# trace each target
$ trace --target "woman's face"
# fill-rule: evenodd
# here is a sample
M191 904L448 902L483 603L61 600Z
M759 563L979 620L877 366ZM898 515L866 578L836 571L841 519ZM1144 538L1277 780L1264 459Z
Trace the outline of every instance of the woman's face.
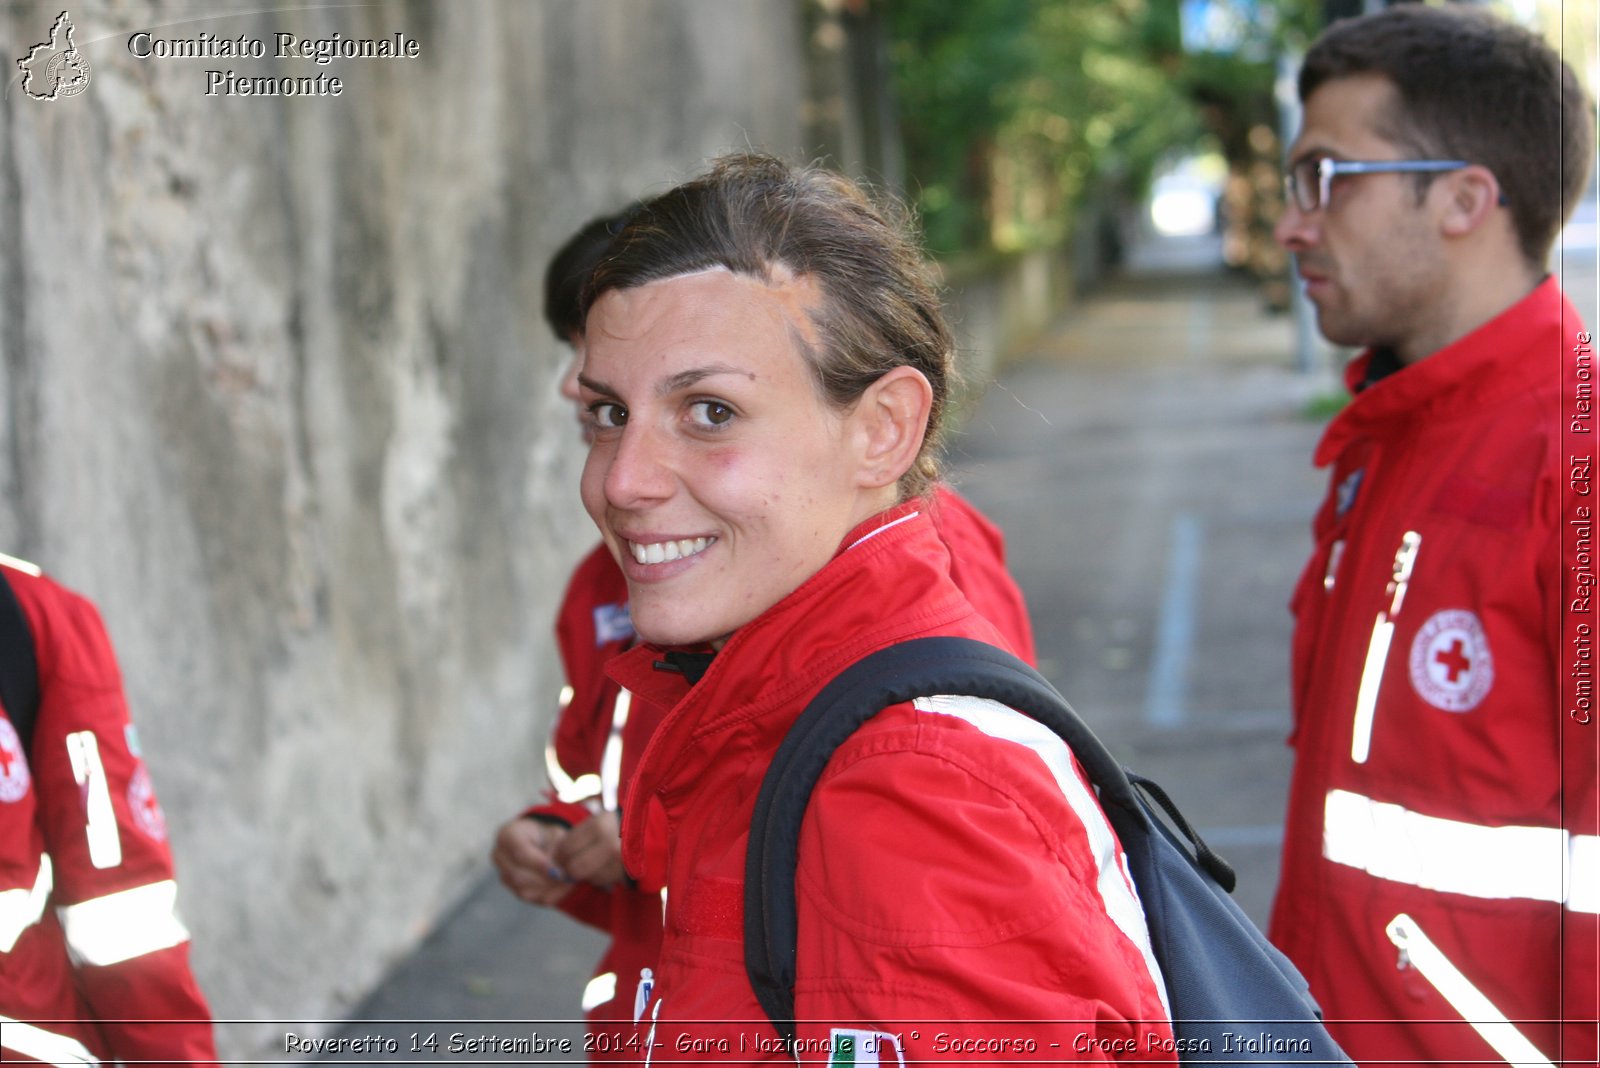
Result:
M851 528L894 501L859 477L865 438L854 411L839 412L825 404L799 346L816 340L807 312L820 307L820 293L810 279L787 276L772 284L718 268L606 293L595 303L588 319L581 396L596 425L581 485L584 504L627 577L634 625L647 640L672 645L718 642L787 595L828 561Z

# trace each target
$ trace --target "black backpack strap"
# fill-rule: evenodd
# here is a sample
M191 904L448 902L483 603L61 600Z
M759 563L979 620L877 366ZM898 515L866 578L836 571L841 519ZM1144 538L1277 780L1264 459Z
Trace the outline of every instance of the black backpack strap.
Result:
M1237 874L1229 862L1209 847L1183 815L1176 804L1157 782L1127 770L1128 779L1151 804L1146 806L1147 812L1154 806L1167 818L1187 845L1192 860L1199 866L1226 892L1231 894L1237 885Z
M20 604L4 573L0 568L0 701L20 738L23 754L31 756L31 741L39 703L39 684L33 636Z
M744 934L746 969L758 1001L791 1049L795 1036L793 994L797 940L796 876L800 827L811 792L833 752L862 724L883 708L919 697L947 694L989 698L1022 712L1055 732L1067 743L1091 782L1099 789L1102 806L1119 808L1119 816L1142 826L1149 823L1126 772L1055 688L1035 670L1002 649L969 639L936 636L893 645L857 661L827 684L800 715L781 744L763 780L752 819L746 862Z

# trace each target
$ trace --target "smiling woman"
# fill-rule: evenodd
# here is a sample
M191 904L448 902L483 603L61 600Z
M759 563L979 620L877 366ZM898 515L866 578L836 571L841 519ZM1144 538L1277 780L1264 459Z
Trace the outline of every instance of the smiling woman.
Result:
M721 159L708 174L642 205L589 281L581 392L594 429L582 497L627 580L633 623L646 643L612 660L608 672L640 700L671 708L639 765L623 817L625 862L642 886L670 891L653 1004L636 1006L658 1053L737 1048L785 1059L765 1025L716 1022L762 1018L745 973L740 909L747 831L757 786L781 740L811 697L843 666L888 645L933 634L977 638L1030 656L1028 629L985 618L1006 578L995 538L952 559L950 530L982 519L936 482L935 441L951 374L952 347L928 269L915 244L847 180L759 155ZM806 1062L870 1044L879 1058L951 1054L932 1045L936 1031L964 1042L1018 1039L1027 1049L1061 1051L1085 1031L1134 1039L1137 1049L1157 1049L1171 1034L1142 924L1117 924L1139 908L1109 828L1089 796L1067 752L1014 723L1012 710L957 696L890 706L839 749L815 790L800 847L799 1051ZM931 1018L951 1021L941 1029L902 1026Z
M585 366L579 382L594 419L594 438L583 480L584 501L628 579L633 624L649 640L670 644L719 643L823 567L850 529L898 502L898 481L915 460L925 438L932 388L920 371L904 366L889 369L848 408L834 407L815 386L807 358L823 302L815 284L781 269L768 281L719 268L605 293L590 311Z
M712 174L656 199L625 229L590 281L586 363L580 380L597 435L583 479L585 504L629 579L633 617L641 635L665 643L718 642L780 599L828 561L852 527L929 487L938 473L934 453L951 372L953 346L926 266L913 243L848 182L827 172L792 172L775 158L742 156L725 159Z

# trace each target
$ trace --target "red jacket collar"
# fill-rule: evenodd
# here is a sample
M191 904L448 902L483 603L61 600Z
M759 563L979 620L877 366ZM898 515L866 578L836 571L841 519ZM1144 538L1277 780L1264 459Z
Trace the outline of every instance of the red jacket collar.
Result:
M852 531L830 563L771 608L733 634L698 684L691 688L679 674L654 670L661 648L641 645L609 661L608 675L643 699L671 708L643 754L624 817L625 860L631 873L649 882L661 874L646 867L653 852L645 843L663 841L673 799L725 772L728 759L747 761L770 755L811 696L844 667L874 650L919 634L962 632L1004 645L998 631L981 618L949 578L949 554L920 501L882 512Z
M1415 363L1404 367L1357 393L1375 353L1370 348L1350 363L1345 370L1346 384L1355 397L1330 423L1316 451L1315 464L1322 467L1332 462L1352 440L1395 420L1426 420L1469 413L1533 386L1555 387L1559 381L1559 361L1563 348L1563 322L1577 330L1579 318L1552 275L1540 283L1528 296L1476 330Z
M757 627L817 582L819 576L831 569L835 560L852 549L866 544L884 533L917 520L927 524L928 501L915 497L875 515L849 531L841 541L830 563L795 591L744 627L738 633ZM653 643L644 643L639 648L651 651L649 657L641 653L628 664L619 664L607 673L633 692L644 695L668 708L683 697L690 686L679 673L677 679L662 679L657 663L669 648ZM672 647L672 651L705 652L710 646ZM726 644L732 647L738 640L737 632ZM618 671L627 673L625 679Z
M841 586L850 583L849 577L885 551L894 551L908 542L932 539L939 569L948 579L949 557L936 533L927 512L927 502L919 498L895 506L864 521L845 536L831 561L794 591L731 636L717 657L719 661L749 646L773 641L769 633L791 626L805 615L805 605L826 600ZM690 687L681 674L656 668L667 647L645 642L609 663L607 673L628 689L664 707L673 707L688 693Z

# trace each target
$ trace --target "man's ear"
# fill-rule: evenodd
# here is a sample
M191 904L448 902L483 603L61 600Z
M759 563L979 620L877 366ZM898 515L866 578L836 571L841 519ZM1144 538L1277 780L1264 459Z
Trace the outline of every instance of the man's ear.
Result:
M1461 237L1478 230L1502 207L1500 185L1492 172L1482 165L1475 164L1441 176L1445 198L1440 224L1444 235L1452 237Z
M878 488L893 485L910 469L919 454L925 437L932 404L933 391L925 376L915 368L903 365L886 372L866 390L856 404L853 416L861 448L858 476L862 488Z

